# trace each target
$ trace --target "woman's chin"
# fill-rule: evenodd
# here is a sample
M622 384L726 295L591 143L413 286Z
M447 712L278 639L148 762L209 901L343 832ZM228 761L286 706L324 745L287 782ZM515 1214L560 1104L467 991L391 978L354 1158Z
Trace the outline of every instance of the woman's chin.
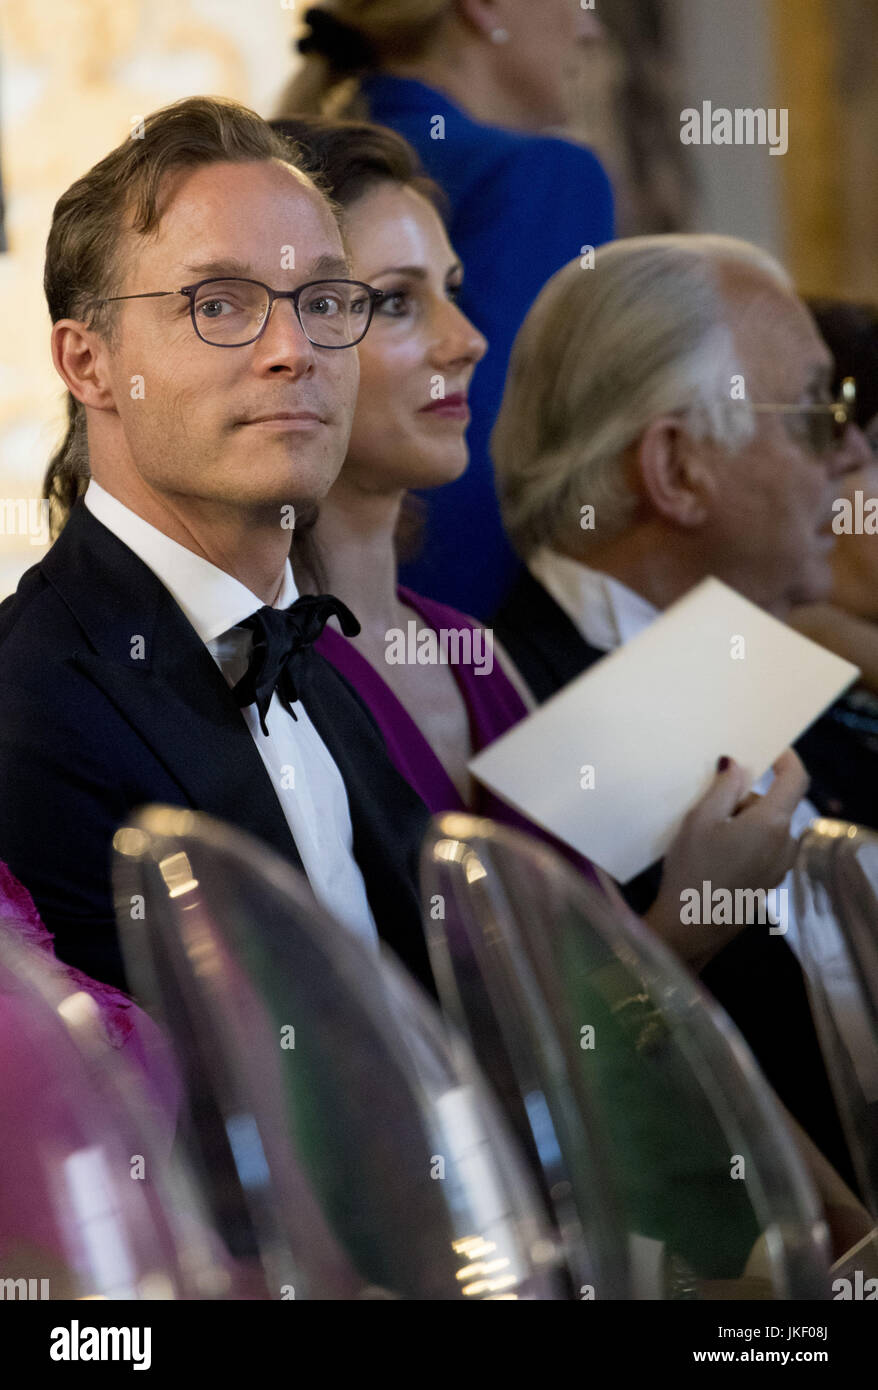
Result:
M405 486L412 490L432 489L442 487L458 480L464 473L468 465L468 457L464 455L448 459L422 459L418 467L412 469Z

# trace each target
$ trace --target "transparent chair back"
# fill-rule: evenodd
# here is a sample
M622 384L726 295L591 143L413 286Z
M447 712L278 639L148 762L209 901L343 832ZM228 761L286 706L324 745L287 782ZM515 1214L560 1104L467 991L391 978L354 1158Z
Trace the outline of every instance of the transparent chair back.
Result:
M864 1200L874 1216L878 1217L878 835L845 822L819 819L801 838L794 874L795 931L808 991L823 1054Z
M188 1091L182 1137L217 1227L235 1259L261 1272L261 1285L272 1298L563 1299L572 1296L557 1239L513 1136L461 1038L446 1034L437 1009L394 960L381 955L318 907L303 876L248 835L198 813L150 806L115 836L116 909L126 964L134 989L172 1037Z
M596 1297L705 1298L823 1298L828 1296L829 1240L816 1195L773 1096L742 1039L725 1014L641 921L609 900L549 848L520 833L468 815L448 814L434 819L422 855L422 888L433 968L445 1009L468 1037L539 1171L567 1240L600 1233L607 1209L628 1236L631 1263L628 1290L597 1289ZM595 1181L595 1171L612 1173L610 1190Z
M22 941L13 928L0 921L0 1275L6 1299L220 1299L236 1295L233 1267L200 1214L197 1194L184 1171L169 1161L172 1120L155 1106L143 1074L109 1043L96 1002L49 952Z

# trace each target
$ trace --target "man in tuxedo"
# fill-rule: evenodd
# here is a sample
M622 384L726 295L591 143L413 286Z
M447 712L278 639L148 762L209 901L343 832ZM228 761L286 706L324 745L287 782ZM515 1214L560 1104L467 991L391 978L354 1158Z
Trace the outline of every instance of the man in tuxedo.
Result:
M795 603L817 600L829 590L832 506L843 473L863 465L866 440L829 398L832 358L782 267L756 247L725 237L659 236L624 240L598 251L594 270L584 274L576 261L544 288L519 336L493 441L498 488L507 528L527 567L494 620L493 629L539 700L545 700L596 661L642 631L659 613L708 575L714 575L781 619ZM810 1019L801 971L786 941L753 927L744 931L707 966L701 977L737 1021L782 1098L847 1176L851 1176ZM809 799L799 803L790 828L797 837L816 814L862 810L863 767L850 765L828 720L817 723L796 747L812 777ZM622 889L632 907L643 913L655 898L662 871L657 864Z
M77 467L75 451L86 427L90 481L52 548L0 610L0 856L30 891L61 958L101 980L127 987L116 935L110 874L112 836L136 806L159 802L202 810L251 832L305 872L318 901L370 943L383 936L426 985L431 982L417 899L417 853L427 819L425 807L392 767L379 731L354 691L310 647L330 612L353 621L335 600L298 599L288 558L294 508L325 495L345 456L358 384L357 343L372 316L368 287L354 285L335 213L323 194L291 161L289 148L255 114L231 103L196 97L160 111L66 192L56 206L47 248L45 283L51 316L53 361L70 394L71 429L53 468L52 484Z

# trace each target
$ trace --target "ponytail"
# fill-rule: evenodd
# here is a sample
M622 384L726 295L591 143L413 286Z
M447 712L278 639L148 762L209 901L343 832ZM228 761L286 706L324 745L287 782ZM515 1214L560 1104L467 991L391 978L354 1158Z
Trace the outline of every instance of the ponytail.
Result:
M309 29L295 46L303 59L280 98L276 119L284 119L310 115L322 115L338 119L369 120L368 103L360 91L360 79L383 68L385 60L418 58L426 51L451 7L451 0L330 0L330 8L312 4L302 17Z
M42 495L49 503L50 537L55 540L63 528L73 507L86 490L90 477L85 410L68 390L67 397L67 430L61 443L50 459L44 478Z

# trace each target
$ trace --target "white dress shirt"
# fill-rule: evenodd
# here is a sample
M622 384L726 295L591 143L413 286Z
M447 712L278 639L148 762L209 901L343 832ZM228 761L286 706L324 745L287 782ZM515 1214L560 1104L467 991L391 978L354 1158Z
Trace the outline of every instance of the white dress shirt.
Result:
M614 650L633 638L659 616L660 610L616 579L547 548L543 548L535 553L528 566L532 574L564 611L587 642L604 651ZM798 803L791 819L791 836L797 840L820 813L806 798ZM779 887L788 889L788 928L786 939L801 959L801 950L793 905L792 876L790 872ZM752 787L755 792L765 794L775 775L770 770Z
M240 710L275 790L315 897L329 912L372 945L377 945L378 935L361 872L353 856L353 835L347 792L339 770L300 700L293 705L297 718L293 720L274 694L265 719L270 736L263 735L255 703ZM232 576L164 534L91 480L83 498L88 509L147 565L173 597L232 687L246 671L254 633L237 625L264 606L262 600ZM299 597L288 559L281 589L272 607L286 608Z

